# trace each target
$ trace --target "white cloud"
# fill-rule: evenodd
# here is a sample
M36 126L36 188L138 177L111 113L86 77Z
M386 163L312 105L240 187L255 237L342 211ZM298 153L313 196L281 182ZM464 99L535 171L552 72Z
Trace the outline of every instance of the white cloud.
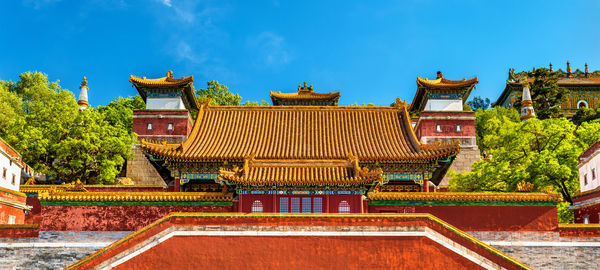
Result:
M255 51L258 54L259 64L270 68L277 68L285 66L290 63L293 59L292 55L283 37L271 32L263 32L256 36L248 39L248 45L250 49Z
M172 6L171 1L172 0L162 0L162 3L167 6L170 7Z
M22 2L25 6L34 8L35 9L39 9L45 6L56 3L61 1L63 0L23 0Z
M189 43L182 40L180 40L177 45L175 51L175 55L179 61L187 61L192 64L201 64L206 61L206 57L207 58L205 54L199 53L192 48Z

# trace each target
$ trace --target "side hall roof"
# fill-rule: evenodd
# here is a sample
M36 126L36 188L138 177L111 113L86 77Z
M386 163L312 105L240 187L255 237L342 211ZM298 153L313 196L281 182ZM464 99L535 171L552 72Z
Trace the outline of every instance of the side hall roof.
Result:
M474 77L469 79L455 80L451 80L441 77L434 80L430 80L426 78L417 77L417 90L411 104L410 111L422 111L424 108L429 97L427 96L429 91L433 94L450 94L455 93L462 95L463 104L467 100L472 90L478 82L478 78ZM440 72L438 76L442 76Z
M347 159L350 154L362 161L401 161L406 162L434 160L451 156L459 152L460 144L457 140L435 145L424 145L418 141L411 124L406 103L398 100L398 106L394 107L348 107L326 106L209 106L206 102L201 105L196 121L189 137L184 143L172 144L142 140L141 149L155 156L174 161L212 161L234 160L241 161L250 156L260 159Z
M167 93L182 92L182 99L188 109L193 109L197 110L199 107L193 85L193 75L188 76L188 77L174 78L172 71L168 71L165 77L152 79L148 79L145 77L140 78L131 74L129 80L136 89L145 102L148 96L148 92L161 93Z

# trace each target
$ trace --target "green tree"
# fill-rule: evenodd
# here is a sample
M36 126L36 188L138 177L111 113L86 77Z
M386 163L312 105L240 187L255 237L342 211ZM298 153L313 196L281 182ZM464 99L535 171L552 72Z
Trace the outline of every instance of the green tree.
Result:
M475 123L476 138L478 146L481 151L491 148L495 143L494 141L484 138L489 134L498 134L503 129L505 124L509 122L520 122L519 112L513 108L507 108L498 106L488 110L478 110L475 114L476 118Z
M467 102L466 104L472 109L470 110L476 111L479 109L483 110L487 110L488 109L490 105L490 101L489 98L485 98L485 99L480 96L475 96L472 100Z
M565 76L560 72L552 72L546 68L540 68L526 73L526 78L531 78L534 80L530 84L530 88L534 109L538 119L557 118L563 117L564 115L560 106L562 102L564 102L570 91L566 88L558 86L557 82ZM521 106L521 97L518 97L514 105L519 111Z
M18 95L13 92L9 90L10 86L10 83L0 81L0 136L4 137L7 127L16 121L23 116L22 109L22 102Z
M571 121L577 125L579 125L585 122L591 121L600 118L600 114L598 110L596 110L589 108L579 108L576 113L571 119Z
M270 104L266 101L262 100L259 102L249 101L245 101L243 105L244 106L270 106Z
M89 184L91 183L98 184L113 183L127 158L131 158L131 147L135 140L128 131L121 126L115 126L109 123L100 112L91 108L90 109L79 112L70 127L65 137L55 146L56 156L52 163L51 174L66 182L70 182L79 179Z
M105 106L98 106L97 109L104 117L105 120L111 125L120 127L126 130L130 134L132 134L133 110L138 109L145 109L145 104L142 98L138 94L137 96L125 98L119 97L115 99Z
M479 161L473 164L472 171L451 175L450 185L452 190L467 191L503 191L510 192L515 191L518 183L523 180L534 184L534 191L544 191L548 187L552 187L554 191L560 194L567 202L572 203L571 195L579 190L577 163L579 154L600 138L600 123L584 123L579 127L564 118L540 120L535 118L524 122L509 121L503 116L499 115L488 119L484 124L485 128L483 138L483 144L487 153L492 155L491 159Z
M58 82L48 82L47 75L37 72L27 72L20 75L18 83L0 82L5 86L21 100L21 112L22 116L8 124L4 131L3 137L21 153L25 162L38 172L44 173L54 179L68 182L80 179L85 182L92 183L100 183L111 182L124 163L124 157L130 156L133 139L124 127L112 126L99 111L91 109L80 112L73 94L67 90L61 89Z
M219 83L219 82L214 80L212 81L208 81L206 89L200 89L196 91L198 101L202 102L207 99L210 99L210 105L233 105L235 106L240 105L242 98L239 94L235 94L229 91L228 87Z

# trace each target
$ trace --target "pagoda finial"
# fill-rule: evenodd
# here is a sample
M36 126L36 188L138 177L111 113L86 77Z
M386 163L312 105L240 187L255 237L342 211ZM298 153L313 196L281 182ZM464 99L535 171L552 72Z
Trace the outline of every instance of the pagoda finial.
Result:
M86 87L88 86L86 76L84 76L80 86L79 88L81 89L82 87Z
M523 86L523 91L521 105L522 105L521 109L520 118L523 122L524 121L528 119L536 117L533 106L533 102L531 96L529 86L526 82Z
M551 62L550 61L549 68L550 72L553 72L553 66Z
M437 71L436 75L436 79L444 78L443 77L443 75L441 71Z
M80 86L80 93L79 98L77 102L78 105L80 105L80 110L83 110L89 107L88 97L88 93L87 93L89 89L86 77L84 76Z
M571 74L571 70L570 63L571 62L567 61L567 68L566 70L568 78Z
M166 77L169 78L173 78L173 71L169 70L170 71L167 71Z

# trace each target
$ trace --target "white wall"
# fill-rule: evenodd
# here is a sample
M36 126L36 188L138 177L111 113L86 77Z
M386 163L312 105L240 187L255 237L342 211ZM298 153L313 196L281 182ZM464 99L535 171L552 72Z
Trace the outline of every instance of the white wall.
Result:
M148 97L146 101L146 109L185 109L184 103L180 97L172 98L166 98Z
M444 99L428 99L428 100L425 106L424 111L463 111L462 99L450 99L452 100Z
M0 149L0 187L12 190L18 191L20 183L21 175L21 168L18 163L12 162L8 157L7 153ZM15 185L12 184L12 178L15 174ZM5 167L7 170L5 179L3 174Z
M580 191L583 192L594 189L600 186L600 176L598 175L600 167L600 150L596 150L591 156L591 158L583 162L579 169ZM596 178L594 180L592 177L592 169L595 169ZM584 178L587 173L587 185L585 185Z

